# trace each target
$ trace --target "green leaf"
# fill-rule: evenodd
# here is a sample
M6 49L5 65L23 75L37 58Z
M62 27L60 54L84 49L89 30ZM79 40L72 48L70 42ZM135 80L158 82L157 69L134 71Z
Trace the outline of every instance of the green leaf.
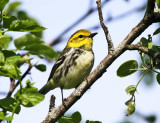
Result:
M81 114L78 112L76 112L72 114L71 119L72 117L71 121L73 121L75 123L79 123L81 120Z
M18 11L18 19L23 20L30 20L37 24L38 25L40 25L38 21L36 19L29 17L25 11ZM31 34L36 35L34 36L41 37L42 39L43 31L40 31L38 32L31 32Z
M142 44L142 46L147 47L147 48L152 49L153 45L154 46L152 42L148 40L144 37L142 37L140 41Z
M153 43L152 42L148 42L148 48L151 49L152 49L153 45Z
M157 5L158 7L159 12L160 10L160 0L156 0Z
M53 59L55 59L53 60L57 59L58 55L58 53L56 52L50 47L44 44L44 42L41 38L37 37L36 36L31 34L26 34L28 35L25 35L15 40L14 39L14 43L17 48L17 49L21 49L29 51L34 53L38 53L43 55L48 58Z
M15 56L17 54L15 52L7 50L1 50L0 52L2 52L3 53L5 58L12 57L10 56Z
M30 20L21 20L16 22L15 22L11 24L8 30L9 31L15 31L30 32L36 32L45 30L47 28L45 28L41 26L40 26L34 22Z
M148 115L150 116L145 116L144 119L149 123L155 123L156 119L156 116L154 115Z
M142 46L147 47L148 47L148 43L149 41L144 37L142 37L140 41L142 44Z
M155 45L152 46L152 50L153 50L160 53L160 47Z
M135 109L135 104L130 104L132 105L129 105L126 111L127 112L126 116L129 116L134 113Z
M31 52L32 52L41 54L48 58L55 60L57 59L58 55L58 53L56 52L50 47L46 45L42 44L30 44L32 45L28 45L23 49Z
M133 97L130 98L130 99L125 102L125 105L129 106L130 105L131 105L133 101Z
M25 62L27 60L23 58L19 55L13 55L15 56L11 56L7 58L6 59L6 63L9 64L17 64L23 62Z
M136 85L132 85L128 86L125 90L127 94L132 95L135 93L136 89Z
M75 123L71 121L65 117L61 117L58 121L58 123Z
M21 20L25 20L29 19L29 18L26 12L24 11L18 11L18 19Z
M15 65L19 65L21 63L25 63L23 62L27 61L29 60L22 57L18 54L15 53L11 51L5 50L0 51L2 52L5 57L5 64Z
M40 25L39 22L35 19L31 17L29 17L25 11L18 11L18 19L23 20L30 20L37 24L38 25ZM41 37L42 39L43 31L40 31L38 32L31 32L31 34L36 35L34 36Z
M8 0L0 0L0 11L2 11L7 3L10 1Z
M73 113L71 117L64 116L59 119L58 122L59 123L80 123L81 119L81 114L78 112L74 112L76 113Z
M13 112L14 108L18 102L13 98L9 97L5 98L0 100L0 108L1 108L7 111ZM16 114L19 114L21 108L20 105L18 105L15 111Z
M17 93L13 96L18 100L19 100L21 104L25 107L32 107L36 105L42 101L43 101L45 96L42 94L38 93L38 89L34 87L32 87L28 81L26 87L23 88L17 91Z
M160 34L160 28L158 28L158 30L157 28L153 34L154 35L158 34L159 32Z
M3 21L3 27L5 28L9 28L12 22L16 20L17 18L14 16L4 16Z
M122 64L121 65L118 69L117 72L117 76L122 77L124 77L132 74L137 71L136 69L138 68L138 64L137 61L133 60L128 60L130 61L127 61Z
M44 42L41 38L34 36L36 35L29 34L27 34L19 38L14 40L14 43L17 49L21 49L26 46L33 44L35 44L44 43Z
M4 12L5 15L13 15L13 13L15 13L20 5L21 5L21 2L16 1L14 2L9 3L8 7Z
M13 117L12 119L12 116L9 116L7 117L6 113L0 111L0 118L1 120L12 121Z
M39 70L43 72L46 71L46 65L42 64L39 64L34 66Z
M0 65L4 65L5 61L5 58L3 53L1 51L0 54Z
M11 37L10 36L2 35L4 36L0 36L0 49L7 49L9 44L11 40Z
M160 84L160 73L158 73L156 77L158 84Z
M26 83L26 87L24 88L29 88L33 87L34 83L34 82L29 81L31 80L27 80Z
M2 59L0 66L0 76L4 76L12 78L19 79L21 77L20 74L21 73L19 67L17 66L19 66L24 63L24 62L28 60L29 59L25 59L23 58L19 55L18 55L11 51L5 50L4 50L0 51L1 56L0 54L1 58L2 57L1 61Z
M43 32L44 31L40 31L38 32L29 32L32 34L36 36L37 37L38 37L42 38Z
M86 123L103 123L99 121L93 121L87 120Z
M14 65L6 64L2 66L0 66L0 76L11 77L9 78L20 79L21 78L20 74L21 72L19 68Z

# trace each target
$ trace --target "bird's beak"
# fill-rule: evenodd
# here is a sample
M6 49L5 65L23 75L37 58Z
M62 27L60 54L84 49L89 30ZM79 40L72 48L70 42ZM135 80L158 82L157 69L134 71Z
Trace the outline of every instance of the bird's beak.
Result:
M91 33L89 36L89 38L93 38L96 34L99 34L97 33Z

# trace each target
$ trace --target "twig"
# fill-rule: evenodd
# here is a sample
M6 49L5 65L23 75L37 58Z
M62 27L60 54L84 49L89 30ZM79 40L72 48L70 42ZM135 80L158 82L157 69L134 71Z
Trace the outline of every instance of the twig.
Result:
M14 83L14 84L12 83L16 81L15 80L14 78L11 82L11 83L9 92L6 97L11 97L12 94L16 88L20 83L20 81L22 81L29 72L31 70L32 66L29 62L29 65L26 71L22 76L19 82L18 80L16 84ZM12 82L12 81L13 81L13 82Z
M147 54L153 58L155 57L155 54L156 52L152 50L142 46L140 42L139 43L130 45L126 45L126 49L129 50L138 50L146 54Z
M129 50L138 50L144 53L149 55L149 56L153 58L153 65L159 68L160 70L160 65L159 61L160 57L160 53L155 51L151 49L149 49L140 45L142 44L139 42L139 43L132 45L126 45L126 49Z
M139 11L145 10L143 9L147 6L146 5L147 4L142 5L133 9L129 10L128 11L121 14L113 17L111 16L105 19L104 22L105 23L109 23L114 21L118 21L120 19L124 18L133 14L136 12L141 12ZM100 25L98 24L95 25L88 28L89 30L98 29L102 26L98 26Z
M51 94L50 103L49 109L48 116L52 115L52 111L56 109L55 106L55 97L56 96L52 95ZM41 123L49 123L51 119L50 118L45 120Z
M68 97L67 98L65 102L66 106L65 108L63 105L61 105L55 109L50 111L47 116L43 123L48 123L55 122L62 116L63 116L66 111L85 93L91 86L95 81L101 77L109 66L125 51L126 51L126 45L128 45L132 43L146 28L152 24L152 23L157 21L157 17L152 16L155 18L152 18L146 17L146 19L143 18L139 23L137 26L135 26L125 39L118 45L112 53L113 54L108 54L101 62L96 68L87 78L88 82L84 81L83 81L77 89L73 91L73 93Z
M126 49L129 50L138 50L144 53L149 55L149 56L153 58L153 65L159 68L160 70L160 65L159 61L160 57L160 53L155 51L151 49L149 49L145 47L141 46L140 41L139 43L132 45L126 45Z
M54 95L51 95L50 101L49 112L55 107L55 99L56 99Z
M86 18L97 10L96 8L92 8L91 6L87 8L89 8L90 9L75 22L60 33L57 37L58 38L56 38L47 45L52 46L53 46L58 44L62 41L63 37L66 33L72 29L80 23L84 21ZM129 12L121 14L121 15L114 17L109 18L104 21L105 22L109 22L114 21L127 16L134 12L142 10L144 8L144 4L143 6L135 8L135 9L129 11ZM91 27L87 28L89 30L98 29L100 28L99 24L97 24ZM106 0L103 2L102 3L101 7L102 7L110 0ZM90 2L91 4L92 0Z
M13 78L9 79L11 80L10 87L9 91L6 97L10 97L13 92L13 90L15 87L15 79L11 79Z
M28 68L24 74L23 74L21 78L20 81L18 81L15 86L17 87L20 83L21 80L22 81L25 77L28 73L29 73L32 68L33 67L31 63L29 61L28 65L29 64Z
M96 11L97 11L97 10L96 6L94 9L94 7L90 7L89 10L76 21L71 25L61 32L57 37L57 38L52 41L47 45L52 46L53 46L57 44L61 41L63 35L64 35L69 31L79 24L80 23L84 21L82 20L84 20L90 15ZM104 0L104 2L102 4L103 7L108 1L109 3L109 0Z
M101 0L97 0L96 2L97 4L99 16L100 23L102 28L103 28L106 38L106 39L108 43L108 54L112 54L112 53L114 50L114 46L110 35L108 29L108 27L106 27L103 21L103 17L101 7Z

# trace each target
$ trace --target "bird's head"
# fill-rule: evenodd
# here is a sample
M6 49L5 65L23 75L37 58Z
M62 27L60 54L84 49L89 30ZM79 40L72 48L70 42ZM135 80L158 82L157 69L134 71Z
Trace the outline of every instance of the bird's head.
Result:
M71 37L68 42L67 45L69 47L73 47L82 48L86 50L92 50L93 38L97 33L91 33L90 31L83 29L76 31Z

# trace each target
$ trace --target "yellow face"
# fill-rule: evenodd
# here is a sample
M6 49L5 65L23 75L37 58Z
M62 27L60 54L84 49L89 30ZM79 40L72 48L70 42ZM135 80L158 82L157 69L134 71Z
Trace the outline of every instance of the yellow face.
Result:
M92 33L89 31L84 29L80 29L82 30L79 30L73 34L69 40L67 45L70 47L81 47L85 49L86 50L92 50L93 39L92 39L95 34L96 36L96 33L93 33L93 36Z

